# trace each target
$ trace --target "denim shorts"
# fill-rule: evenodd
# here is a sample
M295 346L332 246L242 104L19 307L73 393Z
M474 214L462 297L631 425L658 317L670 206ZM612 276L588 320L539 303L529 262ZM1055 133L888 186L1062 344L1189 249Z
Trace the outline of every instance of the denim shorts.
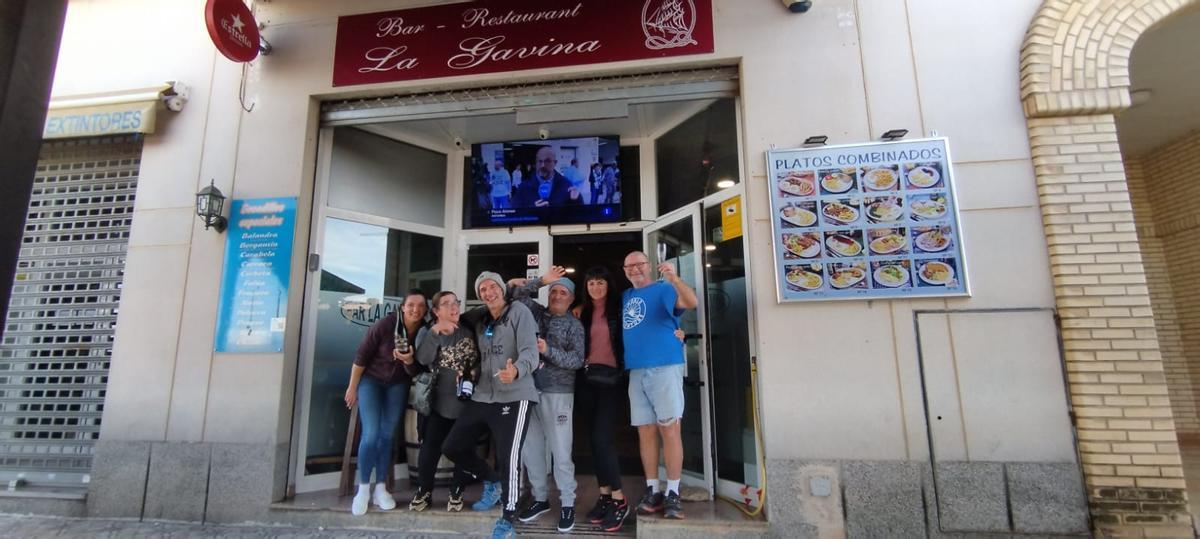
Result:
M686 364L678 364L656 367L632 369L630 373L629 388L629 395L631 410L631 422L632 426L649 425L655 423L667 423L682 417L685 405L683 387L683 382Z

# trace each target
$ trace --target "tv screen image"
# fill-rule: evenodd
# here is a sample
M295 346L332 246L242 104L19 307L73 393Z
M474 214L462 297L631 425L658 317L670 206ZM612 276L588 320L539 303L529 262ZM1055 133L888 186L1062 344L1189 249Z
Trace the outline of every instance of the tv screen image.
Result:
M554 224L616 222L621 220L621 172L618 164L619 138L615 136L588 137L473 144L466 194L465 228Z

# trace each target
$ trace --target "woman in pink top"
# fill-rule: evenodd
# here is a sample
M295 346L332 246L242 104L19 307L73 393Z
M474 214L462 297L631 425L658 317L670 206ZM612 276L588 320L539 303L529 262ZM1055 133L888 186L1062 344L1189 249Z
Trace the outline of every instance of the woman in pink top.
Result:
M577 313L585 329L585 368L580 370L582 378L576 386L576 410L582 423L589 426L593 461L601 495L595 506L587 515L590 522L598 524L606 531L613 532L620 530L630 509L621 488L621 477L616 450L613 443L614 425L619 406L627 405L627 390L623 387L624 379L620 296L615 288L611 273L606 267L599 266L588 269L584 278L587 293ZM616 377L597 376L602 369ZM611 384L601 382L607 378L615 378Z

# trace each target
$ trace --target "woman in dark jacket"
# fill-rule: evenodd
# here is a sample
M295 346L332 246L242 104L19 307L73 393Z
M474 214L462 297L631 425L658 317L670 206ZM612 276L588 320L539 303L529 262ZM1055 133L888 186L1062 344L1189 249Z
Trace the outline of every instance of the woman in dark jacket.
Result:
M586 294L578 314L585 330L585 368L581 370L584 379L577 384L575 405L580 421L589 426L594 467L601 495L596 505L587 515L590 522L600 524L602 529L611 532L619 531L630 509L622 491L620 468L613 440L616 416L620 406L627 406L626 392L619 382L611 385L598 383L598 371L604 370L618 378L623 371L623 351L620 298L613 281L611 272L606 267L598 266L588 269L585 275Z
M363 515L372 501L382 510L389 510L395 507L394 497L386 490L386 478L392 465L392 442L400 417L404 410L411 378L405 367L414 363L414 351L419 330L423 327L428 308L424 294L418 290L411 290L401 306L401 317L395 313L389 314L370 327L357 351L344 399L348 409L357 405L362 428L358 456L359 488L352 502L352 514ZM373 470L376 482L374 492L369 488ZM396 349L399 343L408 351Z
M465 325L459 325L449 335L434 334L429 328L422 328L416 359L421 366L435 372L437 380L432 400L430 414L425 420L418 460L418 483L416 493L409 506L410 510L422 511L430 505L438 463L442 455L442 446L470 394L464 390L460 396L460 382L464 380L473 382L477 377L480 359L474 333ZM446 321L458 325L462 303L452 291L440 291L432 297L434 322ZM463 490L468 476L461 466L455 463L447 510L454 512L461 511L463 506Z

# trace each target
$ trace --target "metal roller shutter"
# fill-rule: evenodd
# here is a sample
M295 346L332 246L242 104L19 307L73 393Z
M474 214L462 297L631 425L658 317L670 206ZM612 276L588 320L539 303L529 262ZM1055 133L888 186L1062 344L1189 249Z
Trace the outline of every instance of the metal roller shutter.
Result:
M541 107L573 106L616 100L632 104L736 96L738 89L738 68L728 66L660 72L636 73L612 76L535 82L456 90L408 94L325 102L321 108L321 124L328 126L368 124L384 121L399 121L508 113Z
M48 141L42 147L29 208L0 354L0 480L22 479L32 485L78 485L87 483L94 443L99 434L142 148L140 135Z

